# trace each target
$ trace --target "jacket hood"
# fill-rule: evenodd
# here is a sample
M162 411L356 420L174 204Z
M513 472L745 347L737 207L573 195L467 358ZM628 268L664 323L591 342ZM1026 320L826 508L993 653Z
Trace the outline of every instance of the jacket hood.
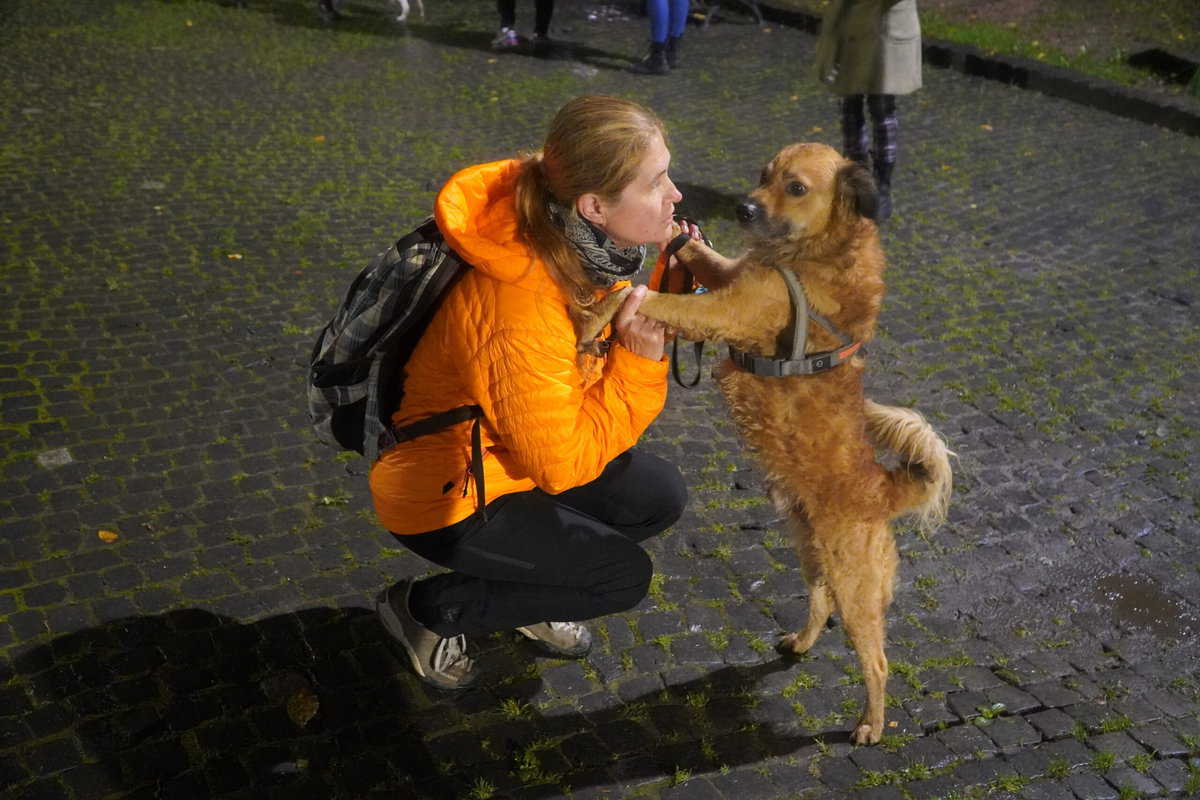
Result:
M517 158L471 166L458 172L440 190L435 203L435 220L447 242L461 258L480 271L502 282L516 284L535 292L565 298L563 292L528 245L519 238L515 201L515 185L523 163Z

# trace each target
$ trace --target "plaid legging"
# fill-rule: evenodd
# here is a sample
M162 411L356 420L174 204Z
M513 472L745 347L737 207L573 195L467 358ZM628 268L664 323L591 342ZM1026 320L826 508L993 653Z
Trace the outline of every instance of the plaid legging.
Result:
M843 152L846 157L866 164L869 150L875 167L894 164L896 158L898 125L895 96L886 94L859 94L842 97L842 114ZM864 108L864 99L872 121L871 137L869 141Z

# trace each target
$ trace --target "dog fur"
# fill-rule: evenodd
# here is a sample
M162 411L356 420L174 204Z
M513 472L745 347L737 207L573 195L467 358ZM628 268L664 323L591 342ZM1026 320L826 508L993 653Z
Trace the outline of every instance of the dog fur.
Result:
M859 659L866 687L867 705L851 736L855 744L877 743L883 733L888 662L884 651L886 610L890 604L898 557L889 521L912 512L928 527L943 521L952 489L951 452L919 413L882 405L865 398L862 383L864 359L858 355L825 373L777 378L752 375L725 361L716 370L717 380L742 437L761 462L773 503L788 518L810 600L805 629L782 637L780 652L800 654L811 648L833 611L837 611ZM752 241L747 255L732 261L693 240L680 249L678 257L711 291L701 294L648 294L639 311L667 323L687 339L723 341L756 355L788 358L794 316L785 282L775 267L789 269L799 278L811 307L862 344L872 339L884 290L884 258L874 220L876 193L868 171L823 144L799 143L781 150L763 171L760 184L737 209ZM590 309L592 318L580 328L581 349L586 351L625 297L622 291ZM809 354L834 349L842 343L816 323L810 321L807 344ZM888 470L876 460L876 449L896 453L900 465Z

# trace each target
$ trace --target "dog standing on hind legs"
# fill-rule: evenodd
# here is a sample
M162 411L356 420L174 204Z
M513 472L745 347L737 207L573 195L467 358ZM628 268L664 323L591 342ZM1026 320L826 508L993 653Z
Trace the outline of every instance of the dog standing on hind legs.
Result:
M716 370L717 381L741 436L763 466L771 499L789 521L810 600L808 622L802 631L783 636L778 649L797 655L811 648L832 613L837 613L858 656L866 688L866 707L851 736L858 745L879 742L884 728L888 664L884 649L886 612L890 602L899 559L889 522L900 515L915 514L927 528L944 519L952 487L951 452L918 412L874 403L863 395L861 345L872 339L883 294L884 259L874 219L878 197L870 173L825 145L801 143L785 148L764 168L759 186L738 206L738 218L750 235L751 249L739 259L727 259L694 239L678 249L678 258L710 291L696 295L648 293L638 311L673 326L686 339L724 341L732 353ZM590 350L628 290L579 313L580 350ZM877 462L876 450L896 453L900 465L889 469Z

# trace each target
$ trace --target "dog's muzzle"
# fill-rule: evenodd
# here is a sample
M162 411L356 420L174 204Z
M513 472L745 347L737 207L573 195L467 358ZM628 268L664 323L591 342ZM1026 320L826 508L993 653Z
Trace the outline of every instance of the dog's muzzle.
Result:
M743 226L750 226L760 222L764 216L763 207L753 200L748 198L738 204L736 210L737 219Z
M747 197L736 206L736 216L742 227L754 235L769 238L780 238L787 237L790 232L789 225L779 220L772 220L765 207L758 202L752 197Z

